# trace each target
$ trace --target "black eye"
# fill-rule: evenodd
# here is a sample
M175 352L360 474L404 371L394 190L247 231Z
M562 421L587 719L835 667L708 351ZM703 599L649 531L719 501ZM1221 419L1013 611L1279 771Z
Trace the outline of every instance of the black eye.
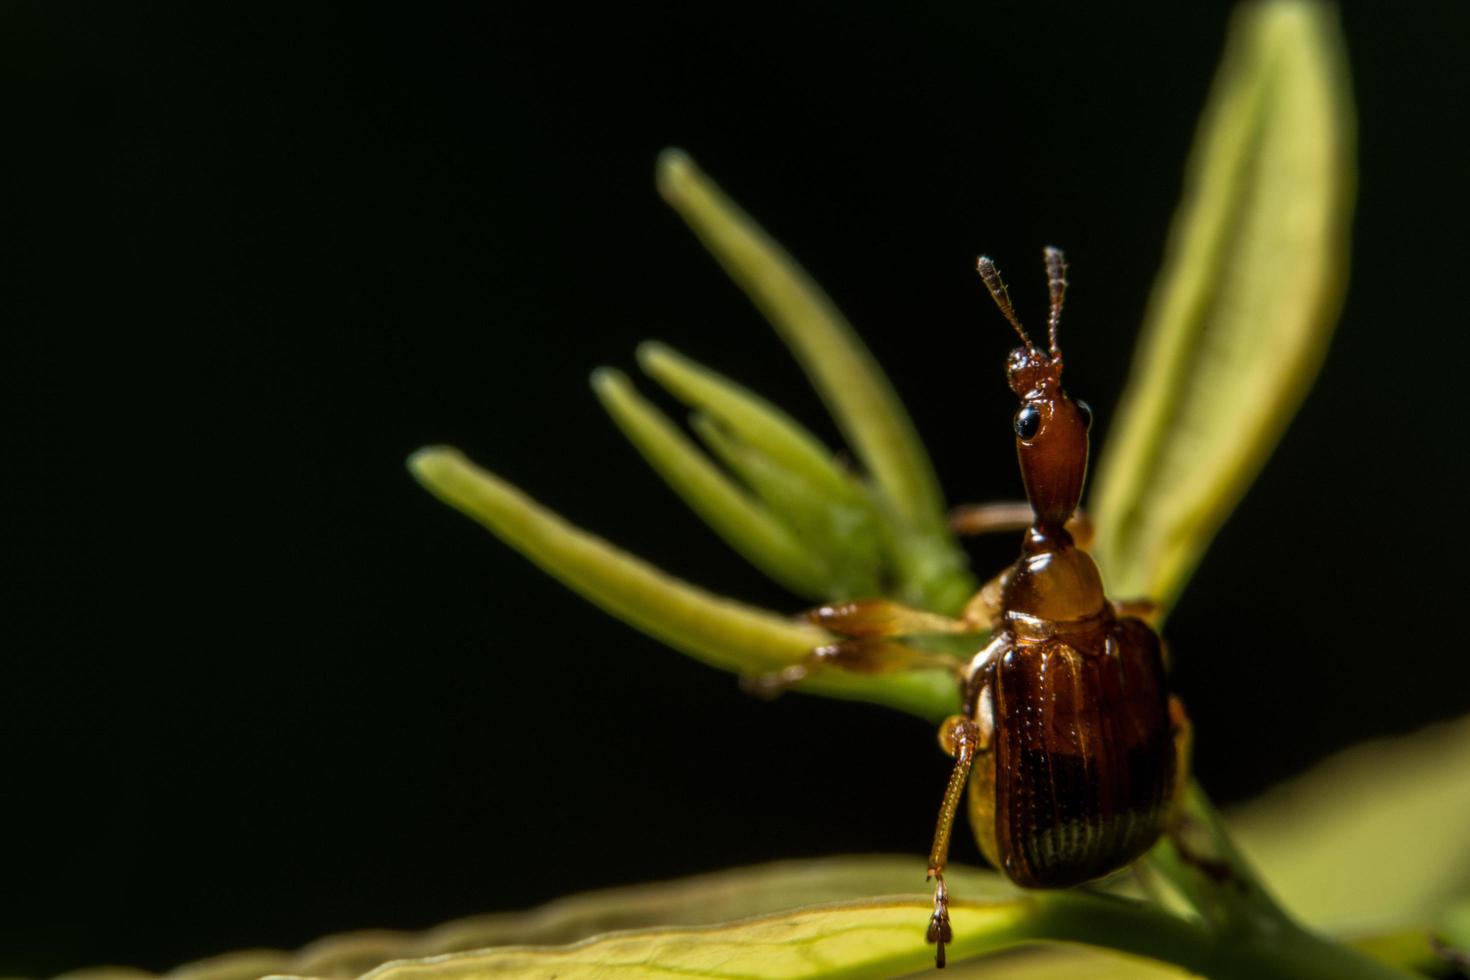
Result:
M1033 406L1025 406L1015 415L1014 426L1017 437L1024 441L1029 440L1038 433L1042 419L1040 410Z
M1085 426L1090 432L1093 422L1093 413L1089 404L1085 401L1079 399L1075 403L1078 410L1083 420Z

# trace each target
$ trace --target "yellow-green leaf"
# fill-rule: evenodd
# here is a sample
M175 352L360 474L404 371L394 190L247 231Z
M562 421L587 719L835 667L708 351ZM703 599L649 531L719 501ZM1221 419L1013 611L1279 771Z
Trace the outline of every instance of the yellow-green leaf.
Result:
M605 934L572 945L500 947L422 959L391 962L365 975L364 980L471 980L495 976L619 977L694 976L717 978L882 977L929 968L935 951L923 938L931 907L927 895L880 898L807 907L710 926L666 927ZM1116 936L1120 947L1133 952L1148 952L1195 968L1215 956L1199 927L1162 913L1141 902L1096 895L1062 892L1020 895L990 902L954 901L950 907L955 939L948 952L953 961L1036 941L1098 942L1101 936ZM1222 976L1245 976L1235 963Z
M665 150L657 167L658 188L665 199L682 216L735 282L742 287L790 347L860 459L887 496L889 504L908 524L920 529L942 528L945 508L935 473L908 415L881 368L832 301L789 254L732 201L680 150Z
M451 447L430 447L417 451L409 460L410 471L437 497L472 517L505 542L591 602L669 646L712 665L741 674L758 674L780 669L805 657L813 648L830 641L830 635L800 620L789 619L713 594L667 574L598 537L573 526L490 472L475 466ZM816 672L797 689L839 698L870 701L937 721L958 708L958 688L950 674L940 670L869 676L832 670Z
M250 980L270 973L342 978L356 977L388 961L509 945L573 943L601 933L657 926L708 925L812 905L904 893L923 894L923 855L855 855L773 862L659 882L617 887L564 897L532 910L469 916L419 932L368 930L326 936L293 953L270 950L249 950L212 957L173 968L168 976L216 980ZM946 874L953 890L971 900L1001 901L1015 898L1019 890L994 872L955 864ZM123 967L96 967L69 973L55 980L151 980L156 974Z
M791 978L812 977L884 977L932 965L932 948L923 940L928 911L923 900L902 899L815 907L717 926L655 929L610 934L564 947L505 947L420 960L391 962L364 976L366 980L475 980L493 977L621 978L626 977ZM974 906L966 904L952 911L957 940L951 954L957 958L1014 941L1023 912L1017 905Z
M658 342L646 342L638 347L637 358L644 371L681 401L719 420L743 441L755 447L789 471L800 475L837 503L865 505L861 489L853 479L840 468L829 449L784 412L729 379Z
M658 188L735 281L748 293L796 356L873 481L879 516L890 526L887 538L897 580L893 592L900 600L948 614L956 614L976 587L963 553L946 525L943 499L931 463L907 413L882 370L833 303L792 258L680 151L667 149L658 161Z
M723 539L761 571L796 594L815 600L835 598L826 560L770 514L759 503L727 477L678 427L638 394L625 374L605 367L592 374L592 385L599 399L624 434L680 497Z
M1095 552L1114 595L1150 597L1167 607L1277 442L1321 364L1344 291L1354 181L1353 116L1337 15L1331 4L1278 0L1240 5L1186 173L1185 190L1151 300L1127 392L1101 458L1090 509L1098 529Z
M482 915L439 926L402 948L397 957L508 945L572 943L604 932L661 926L709 925L813 905L905 893L922 894L924 888L922 855L852 855L773 862L660 882L619 887L565 897L530 911ZM999 901L1016 897L1017 889L996 872L956 865L946 874L955 893L973 900Z
M1412 735L1355 746L1231 813L1229 822L1239 844L1286 907L1305 921L1341 934L1427 924L1456 896L1470 895L1470 721L1469 717Z
M871 509L839 501L824 494L799 473L783 467L755 446L748 444L709 415L695 413L689 423L709 450L735 474L779 521L814 552L826 558L825 581L831 588L830 600L870 598L884 594L881 581L883 558L879 528Z

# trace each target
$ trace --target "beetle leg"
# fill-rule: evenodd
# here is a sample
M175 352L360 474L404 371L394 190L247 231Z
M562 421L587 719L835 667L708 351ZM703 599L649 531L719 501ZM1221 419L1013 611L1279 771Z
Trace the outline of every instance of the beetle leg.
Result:
M965 788L980 738L979 726L967 715L956 715L947 720L940 732L941 743L952 744L955 763L943 799L930 856L926 879L935 881L934 908L926 933L926 940L936 946L936 968L945 967L945 947L953 938L948 909L948 895L943 873L947 863L948 851L958 804Z
M1001 616L1003 603L1003 592L1012 570L1008 568L987 582L967 603L962 613L962 620L973 625L975 629L992 629Z
M950 671L959 679L963 666L950 655L921 650L877 636L865 636L817 647L802 660L773 673L742 678L742 685L749 693L770 697L807 678L813 670L826 666L863 674L876 674L929 669Z
M993 675L989 668L1009 644L1009 637L1000 635L975 656L966 670L964 713L947 719L938 732L941 747L955 758L955 765L945 790L929 858L927 879L935 881L934 908L926 934L927 941L936 945L936 968L945 967L945 947L953 939L948 910L948 894L943 875L946 866L955 818L976 754L989 751L993 732L993 721L989 707L987 679Z
M1025 501L1006 501L978 504L969 504L957 506L948 513L948 524L951 531L960 536L975 536L990 533L1022 531L1029 527L1034 519L1031 505Z
M1169 695L1169 713L1175 752L1175 769L1173 783L1173 809L1177 814L1181 809L1181 802L1187 791L1191 768L1191 760L1193 745L1193 726L1181 699L1176 695Z
M989 533L1023 531L1032 525L1034 517L1031 505L1025 500L956 506L948 514L949 529L959 536L976 536ZM1085 550L1089 548L1094 536L1093 527L1085 513L1079 509L1065 525L1077 545Z
M858 638L970 633L983 631L991 626L989 617L982 622L971 621L968 617L957 619L909 607L887 599L871 599L828 604L809 611L806 615L810 621L842 635Z
M964 681L968 669L947 654L922 650L892 638L919 635L964 635L990 631L998 614L1001 583L1000 577L979 590L959 619L912 608L884 598L829 604L807 612L807 619L847 639L818 647L800 661L774 673L743 679L746 689L759 695L772 696L808 677L814 668L825 666L866 674L941 669L953 673L958 681Z
M1169 697L1169 712L1175 751L1175 766L1172 799L1165 830L1181 860L1193 866L1216 882L1227 882L1235 877L1229 863L1209 854L1200 844L1208 848L1208 843L1202 839L1201 830L1185 812L1184 799L1188 791L1193 738L1193 727L1181 700L1175 694Z
M1130 600L1114 600L1112 604L1116 615L1121 618L1138 618L1151 626L1155 625L1161 611L1157 603L1148 599L1132 599Z

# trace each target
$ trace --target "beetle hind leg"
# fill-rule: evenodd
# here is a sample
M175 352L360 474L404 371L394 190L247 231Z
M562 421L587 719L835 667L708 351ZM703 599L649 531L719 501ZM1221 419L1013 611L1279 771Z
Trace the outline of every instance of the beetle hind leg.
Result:
M1176 813L1181 809L1184 796L1187 792L1191 769L1191 760L1193 748L1193 726L1181 699L1176 695L1170 695L1168 706L1172 737L1174 745L1174 772L1172 784L1172 808Z
M1169 697L1169 712L1175 757L1172 797L1164 831L1182 860L1216 882L1227 882L1235 876L1230 864L1209 852L1210 842L1202 833L1203 828L1186 812L1185 801L1189 788L1193 742L1193 726L1181 700L1175 694Z

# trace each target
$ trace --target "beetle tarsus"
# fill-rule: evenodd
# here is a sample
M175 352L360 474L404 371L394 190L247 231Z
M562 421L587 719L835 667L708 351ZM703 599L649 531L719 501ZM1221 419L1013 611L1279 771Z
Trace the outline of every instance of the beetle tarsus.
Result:
M934 908L926 935L926 941L936 945L935 963L937 968L942 969L946 966L945 946L953 941L953 935L948 913L947 891L942 874L931 870L931 874L926 879L932 878L935 882Z

